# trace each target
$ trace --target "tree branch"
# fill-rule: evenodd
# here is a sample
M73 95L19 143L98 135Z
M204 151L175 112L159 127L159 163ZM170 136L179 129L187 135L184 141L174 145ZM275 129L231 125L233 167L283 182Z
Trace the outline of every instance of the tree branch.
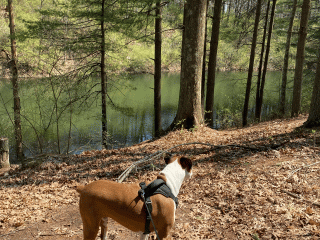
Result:
M158 151L157 152L147 156L141 160L138 161L134 163L129 167L118 177L117 182L121 183L130 173L134 168L143 163L145 163L153 160L157 158L166 153L170 153L168 152L173 149L181 146L192 145L204 145L208 146L212 148L210 151L214 150L215 149L226 147L231 147L246 148L252 150L260 150L262 149L245 146L230 144L232 145L213 145L208 143L196 142L192 142L190 143L185 143L174 146L166 150L162 150Z

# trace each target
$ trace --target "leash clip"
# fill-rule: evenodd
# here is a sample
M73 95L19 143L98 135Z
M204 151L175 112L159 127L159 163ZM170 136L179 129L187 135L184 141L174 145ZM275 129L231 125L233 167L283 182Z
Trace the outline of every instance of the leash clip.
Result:
M141 197L144 201L145 203L145 192L143 191L141 191L140 194Z

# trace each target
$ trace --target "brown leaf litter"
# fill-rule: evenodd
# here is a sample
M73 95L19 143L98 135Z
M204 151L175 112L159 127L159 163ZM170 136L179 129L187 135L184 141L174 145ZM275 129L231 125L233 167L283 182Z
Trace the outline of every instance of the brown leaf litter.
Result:
M100 179L116 180L123 171L133 163L160 150L165 150L180 144L195 142L207 143L213 146L199 144L185 145L172 149L170 153L188 155L194 161L193 178L184 184L180 192L175 226L171 233L172 239L320 239L320 167L319 160L320 144L319 129L311 130L298 128L306 121L306 115L292 119L276 120L262 123L245 128L219 131L202 126L191 131L183 130L174 131L159 139L152 141L146 141L127 148L85 152L80 155L66 156L47 156L45 161L28 169L22 170L17 166L12 166L10 171L3 173L0 177L0 239L82 239L82 225L77 205L79 197L73 187ZM158 159L136 168L125 181L130 182L151 181L164 166L162 160ZM136 235L112 221L108 235L109 239L137 239Z

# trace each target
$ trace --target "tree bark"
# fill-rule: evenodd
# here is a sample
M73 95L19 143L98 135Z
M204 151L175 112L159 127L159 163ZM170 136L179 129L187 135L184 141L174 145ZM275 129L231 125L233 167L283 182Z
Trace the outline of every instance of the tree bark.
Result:
M314 82L314 86L312 96L310 107L309 116L307 120L304 124L305 127L319 127L320 125L320 46L319 48L319 53L315 78Z
M265 86L267 68L269 55L270 49L271 41L273 26L275 11L276 4L276 0L273 0L273 2L270 19L268 32L268 36L266 50L265 59L263 68L263 72L262 76L261 85L259 91L258 99L256 109L256 119L258 119L258 121L261 121L261 113L263 100L264 84Z
M282 84L281 86L279 110L281 116L284 117L285 113L286 98L287 78L288 67L289 59L289 55L291 43L291 39L293 26L294 20L295 15L297 6L297 0L294 0L292 7L287 34L286 46L285 51L283 67L282 72Z
M244 105L242 120L243 120L243 126L247 126L247 121L249 104L251 87L254 64L255 52L257 39L259 22L261 10L261 1L263 0L257 0L256 14L255 19L254 29L252 41L250 59L249 65L247 82L245 98Z
M300 113L301 109L301 98L303 74L303 66L305 54L305 48L307 33L307 28L309 16L309 14L311 6L311 1L309 0L304 0L302 6L299 35L297 46L296 62L294 80L293 93L292 110L291 115L292 117L296 116Z
M161 1L157 1L156 6L155 30L155 61L154 65L155 69L154 78L154 97L155 125L155 136L158 137L160 136L162 130L161 123L161 65L162 59L161 61L162 35L162 27L161 6Z
M265 47L265 43L268 23L269 14L270 2L272 0L269 0L267 6L265 19L265 23L263 33L261 48L260 58L258 70L257 84L256 95L256 102L255 117L257 121L261 121L260 120L258 112L258 108L260 96L261 77L263 68L263 60Z
M11 63L12 79L11 79L13 87L14 109L14 117L15 139L16 142L15 145L17 159L21 162L23 166L25 165L22 144L22 134L21 125L20 112L21 106L20 107L19 85L18 80L17 57L16 47L15 34L15 26L14 22L13 11L12 0L8 0L9 20L10 33L11 47Z
M206 75L206 66L207 48L207 19L209 0L207 0L206 15L205 31L204 44L203 62L202 67L202 72L201 89L201 105L203 113L204 115L205 111L205 93Z
M104 22L105 14L105 0L102 0L101 11L101 20L100 24L101 30L101 48L100 52L101 56L100 68L101 80L101 94L102 106L101 104L102 110L102 144L103 148L107 148L108 143L107 142L107 106L106 102L107 88L107 84L105 68L105 25L104 27L105 21Z
M217 58L217 53L219 40L220 24L221 10L222 4L222 0L216 0L215 2L214 9L214 13L212 25L212 31L210 47L210 51L208 68L207 91L206 97L205 120L208 124L209 126L213 126L213 121L214 99L215 77L216 72Z
M10 167L9 156L9 140L6 138L0 138L0 168L8 168Z
M203 119L201 105L201 79L204 43L205 27L206 9L207 1L199 0L187 0L185 4L184 15L184 29L182 45L182 58L181 65L180 88L179 100L177 114L174 121L169 128L180 127L184 127L188 129L196 126L202 123Z

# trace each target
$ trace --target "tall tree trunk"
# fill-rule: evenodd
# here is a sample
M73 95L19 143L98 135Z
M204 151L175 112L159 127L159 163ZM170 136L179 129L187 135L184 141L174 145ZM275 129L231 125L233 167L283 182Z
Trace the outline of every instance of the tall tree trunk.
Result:
M162 128L161 125L161 64L162 32L162 28L161 7L161 1L156 2L156 8L155 29L155 61L154 66L155 70L154 77L154 97L155 125L155 136L158 137L160 136Z
M315 78L311 102L309 116L307 120L304 124L305 127L319 127L320 125L320 46L319 49L319 53Z
M67 148L66 153L69 154L69 151L71 142L71 138L72 124L73 105L73 101L71 97L71 93L70 90L68 91L70 102L70 113L69 124L68 139Z
M250 93L251 89L252 79L254 64L255 52L257 39L259 22L261 10L261 4L262 0L257 0L256 14L255 19L254 29L252 41L250 59L248 73L247 83L246 90L244 105L242 120L243 120L243 126L246 126L247 124L248 111L249 105Z
M292 109L291 115L292 117L296 116L300 113L301 109L301 98L302 86L303 70L303 66L305 54L305 48L307 33L307 28L309 16L309 14L311 6L311 0L304 0L302 6L299 35L297 46L296 62L294 80L293 92Z
M258 70L257 84L256 97L256 102L255 117L258 122L260 120L259 116L261 115L259 114L258 113L258 107L260 99L260 95L261 79L263 64L263 59L265 47L265 43L268 23L269 14L270 2L272 0L268 0L267 8L266 10L265 23L264 28L262 41L261 48L260 58Z
M102 110L102 146L106 149L108 144L107 141L107 107L106 102L107 88L107 84L105 68L105 25L104 27L105 21L104 22L105 14L105 0L102 0L101 13L101 20L100 24L101 28L101 51L100 49L101 55L101 60L100 64L101 70L100 69L101 79L101 88L102 106L101 104Z
M16 47L15 34L15 26L14 22L13 11L12 0L8 0L9 20L10 33L11 47L11 61L12 81L13 88L14 108L14 117L15 139L16 143L15 144L16 154L18 161L22 162L23 168L25 164L23 151L22 144L22 134L21 127L20 112L21 106L20 107L19 85L18 80L17 57Z
M60 93L56 94L54 85L53 81L53 77L51 77L51 73L50 72L50 77L49 79L53 96L54 100L54 108L56 120L56 126L57 140L58 154L61 154L60 139L59 122L59 106L58 108L59 95L61 94L61 90ZM52 69L53 71L53 68Z
M282 72L282 84L281 86L279 110L281 116L284 117L285 113L286 98L287 74L288 70L289 56L291 41L292 32L294 20L295 15L297 6L297 0L294 0L292 7L287 34L286 46L285 51L283 67Z
M185 4L184 17L184 29L182 45L182 60L181 65L180 88L179 103L176 117L170 128L179 127L184 127L188 129L203 123L203 119L201 105L201 79L204 43L205 27L206 9L207 1L199 0L187 0Z
M0 137L0 169L3 168L8 168L10 167L9 154L9 142L8 138L6 138Z
M204 115L205 105L205 93L206 75L206 65L207 47L207 16L208 10L209 0L207 0L206 15L205 31L204 44L203 62L202 67L202 72L201 89L201 105L203 113Z
M217 54L219 38L220 22L221 10L222 4L222 0L215 0L214 11L214 15L212 25L212 31L210 47L210 51L208 68L207 91L206 97L205 120L209 125L209 126L213 126L214 95L215 79L217 60Z
M263 99L264 86L265 84L266 76L268 61L270 49L271 41L273 26L275 11L276 4L276 0L273 0L273 2L270 19L269 26L267 43L266 50L265 59L263 68L263 72L262 76L261 85L259 90L259 94L256 109L256 119L258 119L258 121L261 121L261 114Z

